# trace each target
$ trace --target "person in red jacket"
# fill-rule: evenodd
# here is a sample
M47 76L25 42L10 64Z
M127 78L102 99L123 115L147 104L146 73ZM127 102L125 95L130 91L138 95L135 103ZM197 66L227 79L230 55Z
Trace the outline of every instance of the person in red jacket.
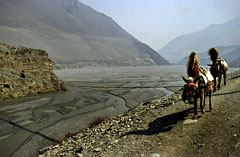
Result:
M192 77L194 80L198 80L200 76L199 63L198 56L197 52L193 51L188 58L188 61L186 66L187 68L187 73L188 77Z

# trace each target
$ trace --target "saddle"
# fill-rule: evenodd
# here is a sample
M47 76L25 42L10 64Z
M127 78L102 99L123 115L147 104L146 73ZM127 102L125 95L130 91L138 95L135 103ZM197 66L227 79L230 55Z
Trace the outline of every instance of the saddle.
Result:
M216 58L218 59L211 64L207 64L212 67L210 69L210 70L212 74L214 77L218 77L219 75L219 73L223 73L224 69L228 69L228 66L226 60L222 58Z
M220 70L224 68L225 66L226 68L226 60L222 58L217 58L216 62L211 65L218 67L217 68L217 70Z
M211 73L209 72L211 71L206 68L200 67L200 76L202 79L204 83L204 87L205 86L212 82L214 79Z

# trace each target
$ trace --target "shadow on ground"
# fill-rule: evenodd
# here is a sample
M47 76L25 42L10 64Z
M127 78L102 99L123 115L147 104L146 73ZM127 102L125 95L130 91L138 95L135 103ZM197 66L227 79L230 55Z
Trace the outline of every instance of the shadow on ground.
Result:
M146 130L139 130L131 131L127 133L124 135L123 136L134 134L135 135L152 135L157 134L162 132L166 132L170 131L173 127L173 125L179 123L177 122L183 120L191 113L193 113L190 111L193 111L193 107L186 110L184 110L180 112L175 113L161 117L158 118L153 121L154 122L149 123L148 127L150 127Z
M213 94L213 96L218 96L227 95L231 94L240 93L240 91L233 91L231 92L223 93Z

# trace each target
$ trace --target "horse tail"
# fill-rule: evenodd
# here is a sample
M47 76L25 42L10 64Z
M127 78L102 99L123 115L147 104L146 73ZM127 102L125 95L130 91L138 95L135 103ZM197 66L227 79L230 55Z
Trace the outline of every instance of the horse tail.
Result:
M208 54L209 55L211 60L214 61L216 61L218 57L219 53L218 49L214 47L214 48L209 49Z
M199 77L199 63L198 56L197 52L193 51L193 53L192 51L189 57L188 56L188 61L186 65L187 69L187 75L193 77Z

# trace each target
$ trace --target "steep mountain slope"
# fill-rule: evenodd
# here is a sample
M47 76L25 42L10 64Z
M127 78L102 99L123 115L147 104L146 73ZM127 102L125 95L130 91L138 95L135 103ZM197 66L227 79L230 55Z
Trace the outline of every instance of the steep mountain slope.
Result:
M0 41L6 42L12 44L44 49L48 52L51 58L60 63L75 63L89 65L96 63L102 64L125 65L158 65L169 64L166 60L159 55L152 49L139 41L129 34L110 18L103 14L98 12L76 0L10 0L0 0Z
M192 51L202 52L207 50L212 47L221 46L236 45L240 45L240 18L237 18L226 22L222 24L217 24L211 25L201 31L190 34L180 36L170 42L165 46L158 51L159 53L169 61L173 63L175 63L181 60L184 56L188 55Z
M230 53L228 53L230 54L225 56L225 57L227 60L228 62L229 60L229 66L236 67L240 67L240 46L239 48L235 50Z
M233 45L231 46L220 46L216 47L219 51L220 52L219 57L219 58L223 58L227 60L228 64L229 63L233 62L236 58L240 57L240 45ZM208 54L208 51L203 51L205 52L200 52L199 55L199 60L201 65L204 66L208 64L211 64L211 62L210 58ZM186 56L177 63L179 64L186 64L187 62L188 55Z

